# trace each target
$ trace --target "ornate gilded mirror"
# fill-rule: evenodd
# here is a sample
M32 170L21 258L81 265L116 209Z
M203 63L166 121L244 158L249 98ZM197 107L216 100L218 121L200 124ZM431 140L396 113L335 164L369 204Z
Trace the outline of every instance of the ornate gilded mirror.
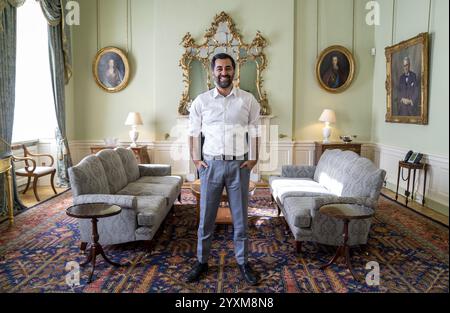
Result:
M214 20L204 36L204 42L198 46L189 32L184 36L181 43L185 49L179 64L183 72L184 89L178 110L181 115L188 115L190 106L194 98L202 92L212 89L214 83L210 67L210 63L212 58L215 54L223 52L232 56L236 62L236 66L234 82L234 86L252 93L261 105L261 115L270 115L270 109L266 93L263 89L263 81L262 74L267 65L267 60L263 51L267 44L266 41L258 30L255 37L250 44L243 43L241 35L239 34L231 17L224 12L221 13L215 16Z

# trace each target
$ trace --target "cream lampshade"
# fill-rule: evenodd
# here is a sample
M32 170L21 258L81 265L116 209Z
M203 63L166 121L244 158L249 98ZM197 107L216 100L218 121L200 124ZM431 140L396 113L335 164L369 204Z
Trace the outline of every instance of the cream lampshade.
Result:
M319 118L319 121L326 123L323 129L323 141L324 143L328 143L331 135L331 130L330 123L335 123L336 121L335 111L329 109L325 109Z
M131 147L135 147L137 146L136 141L138 139L139 133L137 130L137 125L143 125L142 119L140 113L136 112L130 112L127 117L126 122L125 120L125 125L133 127L132 128L130 132L129 131L130 138L132 142Z

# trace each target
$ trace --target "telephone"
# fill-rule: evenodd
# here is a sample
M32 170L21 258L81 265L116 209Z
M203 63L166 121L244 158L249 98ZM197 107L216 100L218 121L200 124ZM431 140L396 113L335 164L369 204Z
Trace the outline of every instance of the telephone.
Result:
M413 153L413 151L411 150L409 150L406 155L404 159L404 162L408 162L410 158Z
M405 162L416 164L419 164L423 156L423 154L415 152L414 153L411 149L406 155L404 159L404 163Z

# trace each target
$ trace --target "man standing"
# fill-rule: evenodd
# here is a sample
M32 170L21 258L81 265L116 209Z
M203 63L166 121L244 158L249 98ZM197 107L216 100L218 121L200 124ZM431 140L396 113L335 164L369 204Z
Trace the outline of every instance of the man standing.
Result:
M410 70L410 58L406 56L403 60L403 73L399 79L397 91L398 91L398 115L403 116L413 116L418 115L418 108L420 104L419 83L418 83L416 74Z
M216 88L199 95L193 102L190 109L190 147L191 157L199 172L201 183L200 210L200 218L198 230L197 261L187 278L188 282L198 281L208 270L208 258L214 231L216 217L224 186L227 191L232 216L234 231L234 252L240 270L244 278L249 284L254 285L258 282L258 278L248 263L248 240L247 236L248 220L248 192L250 172L257 162L258 140L258 129L260 109L259 104L252 94L233 86L233 80L235 72L235 62L229 54L219 53L212 58L211 65ZM202 134L204 138L203 151L200 144Z

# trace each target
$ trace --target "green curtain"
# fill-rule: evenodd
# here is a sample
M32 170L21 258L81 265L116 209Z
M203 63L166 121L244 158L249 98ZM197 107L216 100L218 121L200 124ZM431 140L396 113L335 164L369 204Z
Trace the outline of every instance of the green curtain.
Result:
M72 75L71 66L71 51L70 28L64 21L66 0L40 0L41 7L48 24L48 37L49 51L50 67L52 79L53 94L58 128L56 132L57 148L57 185L61 187L69 187L68 168L73 165L66 135L65 106L65 86L69 81Z
M24 0L0 0L0 140L0 157L11 156L11 151L10 146L12 139L15 100L16 58L16 18L17 20L16 8L24 3ZM0 175L0 215L6 215L6 199L5 192L4 175ZM14 188L15 210L23 208L17 194L17 187L14 180Z

